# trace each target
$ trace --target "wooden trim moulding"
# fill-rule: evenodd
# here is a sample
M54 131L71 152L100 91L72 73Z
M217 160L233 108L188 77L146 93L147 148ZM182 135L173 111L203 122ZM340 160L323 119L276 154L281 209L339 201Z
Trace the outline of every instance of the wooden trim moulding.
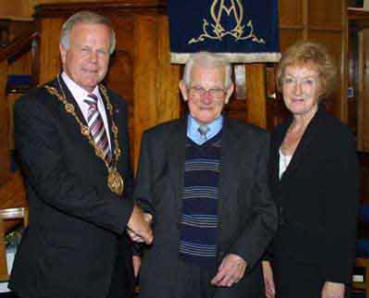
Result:
M365 20L369 18L369 11L353 9L351 8L347 8L347 16L349 20L358 20L363 19Z
M82 10L89 10L101 12L101 13L114 11L115 16L121 13L134 12L146 12L150 11L155 12L166 12L167 5L165 0L123 0L120 2L88 2L68 3L64 3L42 4L35 6L35 11L34 18L47 17L53 17L68 16L72 13Z
M286 25L280 24L279 27L279 29L283 29L296 30L301 30L305 28L305 26L301 25Z
M324 27L324 28L320 26L307 26L307 30L310 31L314 31L331 32L336 32L338 33L343 31L345 29L341 26L342 27L335 26L337 27Z

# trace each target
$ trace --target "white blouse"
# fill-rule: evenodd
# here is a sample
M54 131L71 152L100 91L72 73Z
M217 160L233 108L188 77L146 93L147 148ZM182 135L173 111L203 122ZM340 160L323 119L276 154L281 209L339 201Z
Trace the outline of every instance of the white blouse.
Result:
M293 155L287 155L282 152L280 148L279 151L279 178L280 180L282 176L286 170L289 164L292 159Z

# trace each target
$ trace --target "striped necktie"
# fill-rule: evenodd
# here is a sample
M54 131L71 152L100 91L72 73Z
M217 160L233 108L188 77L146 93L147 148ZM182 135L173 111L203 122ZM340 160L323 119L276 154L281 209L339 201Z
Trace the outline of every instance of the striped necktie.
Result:
M207 140L207 133L208 133L210 129L207 125L203 124L201 124L200 126L199 124L198 131L202 139L205 141Z
M89 129L92 137L97 147L104 152L103 156L108 162L110 164L112 160L112 154L110 149L106 131L100 114L97 107L97 100L98 100L97 96L93 94L89 94L87 99L83 100L89 105L87 117Z

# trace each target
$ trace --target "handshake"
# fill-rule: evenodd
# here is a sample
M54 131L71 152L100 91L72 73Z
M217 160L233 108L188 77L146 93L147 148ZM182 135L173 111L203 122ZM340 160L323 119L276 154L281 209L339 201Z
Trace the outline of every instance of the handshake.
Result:
M141 243L145 242L146 244L150 245L153 240L153 233L151 228L152 216L151 214L142 212L142 209L135 204L129 220L127 226L127 230L128 234L133 241Z

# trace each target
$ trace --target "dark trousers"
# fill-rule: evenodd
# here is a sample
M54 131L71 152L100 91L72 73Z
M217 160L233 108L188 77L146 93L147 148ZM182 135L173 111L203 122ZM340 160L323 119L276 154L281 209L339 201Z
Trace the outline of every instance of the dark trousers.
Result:
M325 281L319 268L316 264L298 262L292 259L284 258L285 259L280 259L273 262L273 267L274 279L276 287L276 298L320 298L322 289ZM345 297L350 297L348 287L346 287L346 293Z
M108 295L107 298L129 298L133 297L134 293L134 276L132 264L132 254L130 248L123 245L119 247L120 250L117 257L116 257L114 269Z
M210 283L211 279L215 276L206 268L201 267L194 263L184 261L180 260L179 262L177 279L176 284L176 296L172 298L213 298L215 293L215 289Z

